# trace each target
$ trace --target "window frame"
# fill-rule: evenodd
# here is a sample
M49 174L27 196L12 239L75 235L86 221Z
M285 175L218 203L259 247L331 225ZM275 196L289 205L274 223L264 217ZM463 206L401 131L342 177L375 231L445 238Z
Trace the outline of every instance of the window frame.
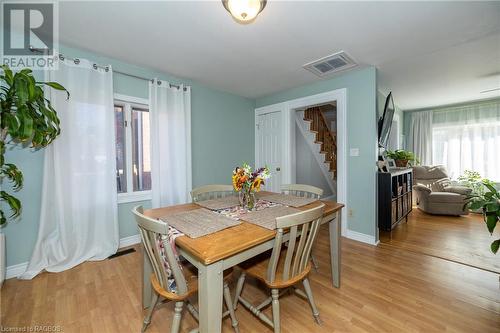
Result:
M132 172L133 168L132 153L132 129L131 124L132 110L133 108L150 110L149 105L149 100L142 98L120 94L114 94L114 106L120 106L123 108L125 125L125 163L127 192L117 193L118 199L118 203L125 203L152 200L152 190L138 191L133 191L133 176Z

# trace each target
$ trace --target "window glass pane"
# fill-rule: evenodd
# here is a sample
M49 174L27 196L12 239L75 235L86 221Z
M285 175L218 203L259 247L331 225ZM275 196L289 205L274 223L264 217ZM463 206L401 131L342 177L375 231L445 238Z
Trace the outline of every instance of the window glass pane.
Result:
M116 166L117 188L118 193L122 193L127 192L126 176L125 147L125 138L124 115L124 108L121 106L115 106L115 134L116 156Z
M150 132L149 113L147 109L132 108L132 159L133 191L142 191L151 189L151 174L150 151Z

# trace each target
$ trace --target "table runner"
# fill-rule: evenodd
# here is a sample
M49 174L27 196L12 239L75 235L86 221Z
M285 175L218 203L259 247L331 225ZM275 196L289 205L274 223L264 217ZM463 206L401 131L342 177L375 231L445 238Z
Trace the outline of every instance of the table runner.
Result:
M234 196L226 196L228 197L213 199L200 201L194 203L196 204L211 210L219 210L228 208L233 207L239 205L239 201L238 197Z
M203 208L193 210L172 215L168 215L160 218L160 220L168 223L168 224L191 238L197 238L234 226L239 225L241 222Z
M298 209L290 207L280 205L261 210L253 211L248 212L241 215L240 218L245 221L265 228L271 230L276 230L276 218L300 212Z
M292 195L282 194L273 194L269 195L263 196L261 198L268 201L281 204L287 206L296 207L300 207L309 204L318 200L318 199L314 198L310 198L300 197Z

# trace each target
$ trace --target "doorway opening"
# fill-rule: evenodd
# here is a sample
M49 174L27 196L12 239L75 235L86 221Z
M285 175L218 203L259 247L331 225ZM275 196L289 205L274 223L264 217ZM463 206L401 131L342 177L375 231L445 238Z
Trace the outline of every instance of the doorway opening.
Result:
M296 110L294 114L295 120L295 178L297 183L311 185L323 189L323 198L330 200L337 200L337 184L336 180L337 174L337 103L334 101L316 106L304 108L303 110Z

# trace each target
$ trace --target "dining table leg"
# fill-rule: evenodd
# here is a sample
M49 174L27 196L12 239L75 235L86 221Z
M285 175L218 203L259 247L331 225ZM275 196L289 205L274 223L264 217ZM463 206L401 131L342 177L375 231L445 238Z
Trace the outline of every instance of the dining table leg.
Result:
M198 293L199 315L199 333L220 333L222 326L222 311L223 289L223 262L220 261L209 265L200 265L198 272L198 284L199 288Z
M151 301L152 293L152 289L150 279L153 270L149 259L145 250L142 249L143 256L142 275L142 303L143 309L149 308Z
M341 210L336 213L336 217L329 222L330 249L331 260L332 278L333 286L340 289L341 264Z

